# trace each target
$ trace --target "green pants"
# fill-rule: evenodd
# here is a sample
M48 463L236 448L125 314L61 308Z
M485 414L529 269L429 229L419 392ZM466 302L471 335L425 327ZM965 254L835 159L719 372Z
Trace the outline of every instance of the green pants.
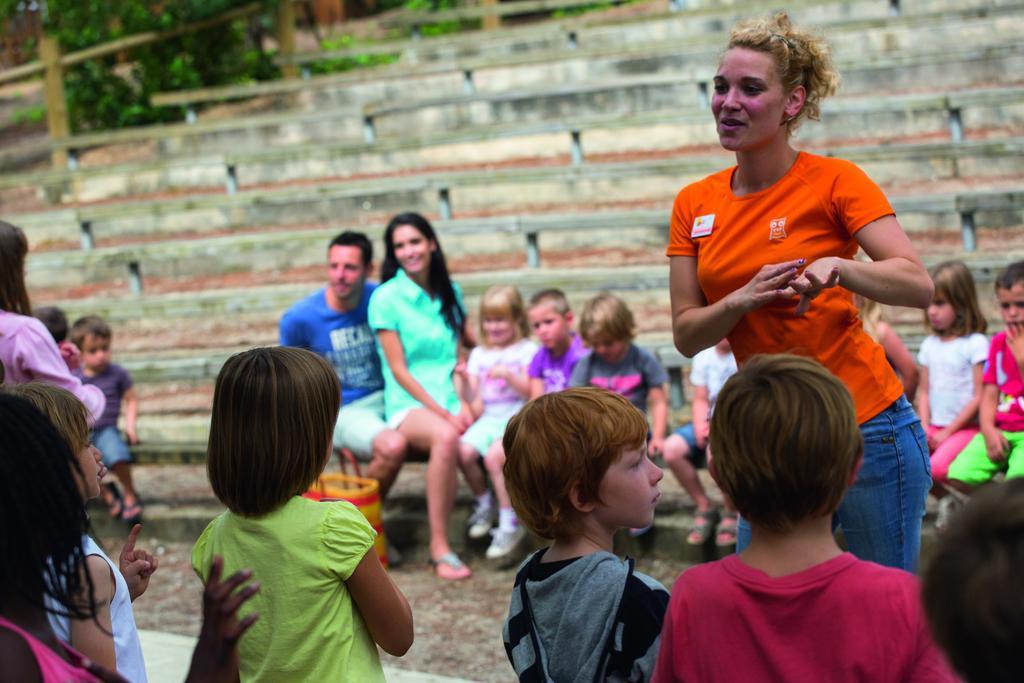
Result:
M989 482L997 473L1004 472L1007 479L1024 476L1024 432L1012 432L1002 431L1003 435L1011 445L1004 461L994 462L988 457L984 437L979 433L970 441L949 467L948 479L959 481L971 486L976 486Z

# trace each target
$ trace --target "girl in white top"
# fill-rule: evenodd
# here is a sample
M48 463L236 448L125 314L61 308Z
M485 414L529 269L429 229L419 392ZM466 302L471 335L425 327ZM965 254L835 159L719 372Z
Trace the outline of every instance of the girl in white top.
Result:
M95 618L73 618L57 604L49 603L52 609L47 615L54 634L77 651L106 668L116 671L131 683L146 683L147 679L143 657L131 603L146 591L150 577L158 567L157 557L133 548L141 526L135 524L120 556L120 567L114 564L95 541L85 533L82 537L82 550L92 587L92 603L95 608ZM100 453L89 441L88 413L84 404L67 390L47 383L35 381L3 388L5 392L28 400L48 418L76 456L78 470L75 474L84 503L100 495L100 480L105 473ZM78 596L84 601L90 596Z
M477 504L469 523L470 538L484 538L491 530L493 519L493 501L485 485L478 461L483 456L499 502L499 526L487 551L487 558L494 559L504 557L514 550L525 535L525 528L519 525L504 485L502 470L505 459L502 440L507 422L525 403L529 395L528 368L538 346L528 339L529 328L524 303L518 290L511 286L497 285L488 289L481 299L479 320L480 334L483 344L471 351L466 368L466 398L477 418L461 437L460 452L464 472L475 493L482 491L477 497Z
M935 287L933 299L926 312L926 323L932 333L922 342L917 361L921 367L918 397L918 408L931 452L931 468L934 485L933 494L940 497L944 494L949 466L972 437L978 433L977 419L983 367L988 351L988 341L985 335L986 321L978 304L974 280L967 266L958 260L936 265L930 273Z

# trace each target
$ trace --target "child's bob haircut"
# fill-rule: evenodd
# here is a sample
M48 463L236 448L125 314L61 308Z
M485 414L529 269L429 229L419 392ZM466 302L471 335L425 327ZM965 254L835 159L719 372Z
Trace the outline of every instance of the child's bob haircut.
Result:
M979 305L974 279L968 267L961 261L948 261L936 265L930 273L934 286L934 299L948 302L955 313L954 321L949 330L934 330L930 325L927 313L924 314L926 324L932 332L941 332L958 336L964 336L974 333L986 333L987 323Z
M1024 282L1024 261L1018 261L1010 264L997 276L995 283L995 290L1009 290L1016 284L1020 282Z
M484 322L486 318L498 318L510 320L513 324L515 329L515 342L529 336L529 326L522 297L516 287L505 285L496 285L489 288L481 298L479 324L480 341L486 344L486 334L484 328Z
M817 361L796 355L755 356L726 382L718 397L710 428L712 464L719 485L749 522L777 532L785 532L804 520L834 513L850 483L862 452L862 440L851 395L845 386Z
M529 299L529 309L533 309L537 307L544 306L552 308L555 312L564 317L571 312L570 304L566 296L562 290L555 288L549 288L537 292Z
M635 324L633 314L622 300L608 292L602 292L587 302L582 310L579 327L582 338L589 343L598 338L606 338L618 341L632 341L635 335Z
M247 517L269 513L293 497L306 491L323 471L330 457L333 431L340 405L340 383L332 366L322 357L303 349L284 347L267 347L253 349L231 356L221 370L216 381L208 446L208 476L216 497L233 512Z
M90 431L88 423L89 415L86 407L79 399L66 389L41 381L33 381L19 385L4 385L2 392L25 399L49 419L74 455L79 453L88 446L90 439Z
M923 602L936 642L946 653L954 668L970 683L1015 683L1024 680L1024 661L1019 652L1024 636L1024 479L1015 478L1004 482L990 484L980 489L940 538L938 547L923 575Z
M80 318L73 323L70 335L71 341L77 346L81 348L85 341L86 337L90 335L99 339L108 341L112 339L112 331L109 325L99 316L89 315Z
M537 534L548 539L566 539L579 532L579 515L569 495L575 488L582 503L603 503L599 496L600 484L610 466L627 450L642 447L646 440L648 427L645 417L624 397L600 388L587 387L569 389L544 395L526 404L508 423L503 440L506 459L503 471L512 505L520 519Z

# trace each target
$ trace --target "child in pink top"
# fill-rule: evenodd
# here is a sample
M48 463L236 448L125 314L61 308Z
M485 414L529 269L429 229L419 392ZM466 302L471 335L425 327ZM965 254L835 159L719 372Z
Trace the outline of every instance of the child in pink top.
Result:
M95 420L102 414L106 399L98 388L86 386L72 375L55 342L43 323L31 316L31 307L24 280L25 260L28 250L27 239L21 229L0 220L0 360L6 371L5 383L19 384L33 380L44 381L67 389L83 402Z
M1008 479L1024 476L1024 384L1020 368L1024 358L1024 260L1008 266L996 279L996 293L1002 318L1006 326L1005 331L994 336L991 342L982 380L983 384L979 408L979 424L981 433L973 438L949 467L948 474L950 483L965 491L986 483L1001 471Z
M712 475L751 526L751 543L737 555L686 570L675 583L664 624L654 681L810 681L891 683L906 682L953 683L956 679L931 639L920 601L918 579L910 573L861 560L839 549L832 534L831 519L859 468L863 445L850 393L840 381L816 361L797 355L755 356L726 382L718 397L710 428Z

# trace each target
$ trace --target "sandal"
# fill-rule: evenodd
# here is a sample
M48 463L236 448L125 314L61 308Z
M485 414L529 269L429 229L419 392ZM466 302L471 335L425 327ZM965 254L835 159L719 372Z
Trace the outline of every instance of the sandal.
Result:
M439 558L430 560L430 565L432 566L437 577L442 580L451 581L461 580L469 578L472 574L471 570L462 562L456 554L452 552L448 552Z
M123 501L123 509L121 513L121 519L130 524L138 523L141 519L143 510L140 500L136 497L135 502L131 503Z
M716 508L709 508L708 510L696 512L693 526L686 540L689 545L699 546L707 542L711 535L715 527L715 523L718 517L718 513Z
M722 514L721 520L718 525L715 542L717 547L734 547L737 541L738 521L738 517L737 513L726 512Z
M112 482L102 483L101 490L102 497L107 506L111 518L116 519L120 519L124 513L125 508L121 493L116 484Z

